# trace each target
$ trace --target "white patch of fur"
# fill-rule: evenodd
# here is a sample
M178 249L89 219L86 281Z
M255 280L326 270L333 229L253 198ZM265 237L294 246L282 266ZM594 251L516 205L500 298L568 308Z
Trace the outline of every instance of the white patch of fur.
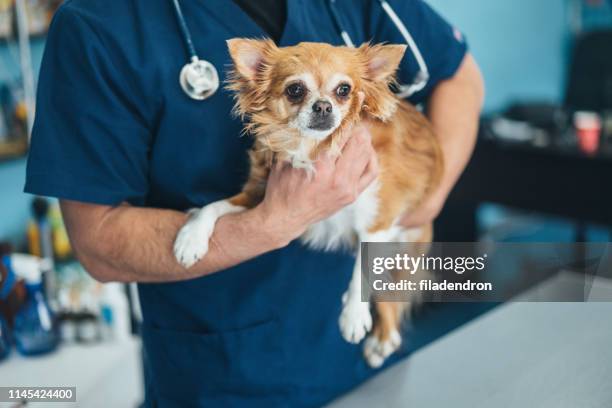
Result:
M369 302L353 301L353 299L348 297L339 319L339 325L342 336L348 342L354 344L358 344L372 328L372 319Z
M316 249L329 251L342 248L355 248L358 236L362 235L367 233L367 228L371 225L378 213L378 198L379 182L375 181L363 191L354 203L342 209L330 217L312 225L308 228L301 238L304 243L310 247Z
M317 85L314 77L311 73L302 73L289 76L283 83L285 87L289 84L293 82L300 81L304 83L309 90L313 90L317 88Z
M216 222L221 216L231 213L243 211L246 208L232 204L227 200L222 200L210 204L199 210L192 210L190 218L186 223L179 231L174 243L174 253L177 260L180 264L187 268L192 266L205 256L208 250L208 242L213 233Z
M303 137L312 139L318 141L322 141L330 135L337 129L340 124L340 118L338 114L337 110L334 106L332 113L335 115L334 119L334 123L333 127L328 130L320 130L312 129L308 127L310 123L310 117L311 113L306 109L302 109L296 118L289 123L289 126L293 128L298 130Z
M289 150L285 153L289 156L291 161L292 167L299 169L305 169L307 172L312 173L314 172L314 161L311 159L310 154L312 148L312 144L307 140L300 140L299 145L297 149Z
M342 83L346 83L352 86L353 83L350 77L345 74L341 73L334 73L327 82L325 86L326 91L330 93L331 93L335 92L336 88Z
M284 81L285 85L298 80L304 83L308 89L307 99L302 104L299 110L293 119L289 121L289 127L298 130L303 137L312 139L318 141L322 141L334 132L340 125L342 118L342 113L336 103L331 99L321 93L313 76L309 73L305 73L291 76ZM309 128L312 116L312 105L319 100L324 100L332 103L332 113L334 121L332 128L326 130L318 130Z
M391 228L371 234L367 234L363 236L362 242L402 242L404 239L404 233L406 230L400 226L394 224Z
M381 341L376 335L370 335L364 343L364 356L368 364L373 368L378 368L383 365L384 361L394 352L400 347L402 341L400 333L397 331L393 331L387 340Z
M423 233L423 232L422 228L418 227L416 228L404 229L403 232L403 241L408 242L418 242L421 237Z

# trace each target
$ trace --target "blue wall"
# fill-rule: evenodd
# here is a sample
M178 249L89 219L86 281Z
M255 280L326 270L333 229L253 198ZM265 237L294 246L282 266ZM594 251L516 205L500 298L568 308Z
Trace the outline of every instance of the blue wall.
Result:
M8 239L16 243L22 243L24 236L25 224L29 216L30 201L31 197L22 192L25 178L25 159L19 159L0 163L0 240ZM18 61L18 52L14 43L8 46L3 41L0 45L0 83L17 80L20 76ZM37 73L44 47L44 41L35 39L32 43L32 58Z
M30 201L30 196L22 193L25 176L25 160L21 159L4 163L0 163L0 240L8 239L17 243L21 243L23 239L24 227L29 215Z
M5 40L0 40L0 83L7 81L15 81L20 79L21 75L19 64L19 51L15 42L11 40L8 44ZM36 73L38 70L44 49L45 42L43 38L37 37L31 41L31 46L32 60Z
M427 0L430 4L463 32L467 37L471 50L481 67L487 85L486 111L498 110L516 99L533 99L553 101L560 101L563 94L568 38L566 8L565 0Z

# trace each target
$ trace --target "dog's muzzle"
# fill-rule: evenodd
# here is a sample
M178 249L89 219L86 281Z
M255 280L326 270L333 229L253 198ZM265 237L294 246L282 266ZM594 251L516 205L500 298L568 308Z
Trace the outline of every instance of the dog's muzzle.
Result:
M322 100L317 100L312 106L312 111L309 125L309 129L322 131L329 130L334 126L334 119L333 108L332 104L328 101Z

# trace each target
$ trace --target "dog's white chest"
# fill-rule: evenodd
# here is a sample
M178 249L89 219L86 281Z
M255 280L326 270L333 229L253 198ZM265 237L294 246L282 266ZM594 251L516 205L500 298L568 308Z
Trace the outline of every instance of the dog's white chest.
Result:
M362 193L354 203L342 209L330 217L312 225L308 228L301 238L304 243L313 248L324 250L333 250L342 247L352 248L356 245L358 236L366 233L368 228L374 220L378 212L378 196L379 184L376 180Z

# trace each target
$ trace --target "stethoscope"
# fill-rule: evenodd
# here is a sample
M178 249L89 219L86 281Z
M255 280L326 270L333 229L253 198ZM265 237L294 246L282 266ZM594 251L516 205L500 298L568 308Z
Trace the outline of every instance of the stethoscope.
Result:
M189 53L190 61L181 69L179 80L181 87L188 96L195 100L204 100L215 94L219 87L219 76L217 70L210 62L200 59L197 54L195 49L190 31L185 20L179 0L172 0L173 2L177 21L181 30L184 41Z
M198 57L195 49L190 31L185 20L179 0L172 0L176 16L184 41L189 53L190 60L181 70L179 79L180 85L186 94L194 100L204 100L215 94L219 87L219 76L216 68L209 62ZM411 85L399 85L396 93L399 98L406 98L411 96L425 88L430 78L428 68L422 55L417 45L409 31L386 0L377 0L382 8L401 34L409 47L418 65L419 69ZM334 23L347 47L356 47L350 36L342 24L335 7L335 0L329 0L329 6Z

